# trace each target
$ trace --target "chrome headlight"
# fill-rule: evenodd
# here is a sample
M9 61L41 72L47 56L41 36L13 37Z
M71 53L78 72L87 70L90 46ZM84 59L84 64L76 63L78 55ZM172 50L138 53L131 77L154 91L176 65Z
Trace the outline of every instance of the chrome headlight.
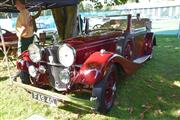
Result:
M36 63L40 61L42 57L42 55L40 47L35 44L31 44L28 48L29 54L29 56L32 61L32 62Z
M58 52L59 62L66 67L68 67L72 65L74 63L76 54L75 49L71 47L66 44L62 45L58 50Z
M59 76L61 80L61 82L65 83L63 84L68 84L70 80L70 74L68 69L65 69L61 71L59 75Z

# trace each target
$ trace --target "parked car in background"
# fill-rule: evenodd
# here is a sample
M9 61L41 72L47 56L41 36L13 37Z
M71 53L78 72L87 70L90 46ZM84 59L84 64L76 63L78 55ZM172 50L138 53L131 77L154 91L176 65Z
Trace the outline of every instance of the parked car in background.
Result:
M39 38L40 33L45 33L46 37L46 39L47 39L51 38L53 34L57 31L55 28L50 27L50 25L49 24L41 23L36 23L37 27L37 32L35 33Z
M5 29L2 29L2 32L5 42L9 42L18 41L18 37L17 37L15 32L11 32Z
M96 19L101 19L99 23L91 23L91 18L86 18L86 23L85 29L82 34L76 37L70 38L56 44L53 44L44 48L41 46L35 43L29 46L28 51L24 52L21 56L17 63L17 67L20 71L20 77L23 83L40 88L44 88L46 86L50 87L56 90L60 94L67 94L76 91L82 91L90 93L90 100L96 104L93 107L95 111L102 113L106 113L110 110L113 105L114 100L116 95L119 70L125 74L129 75L136 71L142 64L152 57L153 47L153 43L156 39L154 33L150 31L151 27L150 20L141 18L140 20L135 18L131 14L123 15L100 17L96 17ZM38 96L39 92L35 95Z
M11 32L5 29L1 29L2 34L4 39L4 43L6 50L7 54L10 55L16 56L17 50L18 41L18 37L17 37L15 32ZM0 39L0 51L5 54L3 47L3 44L1 38ZM3 63L5 61L5 57L3 57Z

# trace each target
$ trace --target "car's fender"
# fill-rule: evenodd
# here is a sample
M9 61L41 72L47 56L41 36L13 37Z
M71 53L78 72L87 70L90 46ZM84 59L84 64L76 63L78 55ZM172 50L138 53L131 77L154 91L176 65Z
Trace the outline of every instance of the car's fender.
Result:
M122 68L126 75L127 74L131 74L139 68L141 64L134 63L121 56L117 54L114 54L110 52L100 53L102 52L95 52L86 60L80 69L79 73L78 73L74 82L76 82L88 85L93 85L97 82L103 79L108 70L110 65L113 64L117 64Z

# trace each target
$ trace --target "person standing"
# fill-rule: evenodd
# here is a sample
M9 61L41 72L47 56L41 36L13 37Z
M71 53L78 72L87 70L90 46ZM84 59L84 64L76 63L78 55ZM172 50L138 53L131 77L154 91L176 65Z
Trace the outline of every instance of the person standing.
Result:
M16 33L18 37L18 49L17 53L19 57L20 56L22 52L26 51L28 49L29 45L33 43L34 37L34 32L38 31L37 30L35 19L40 16L41 12L41 6L38 12L35 16L31 16L29 11L26 9L25 5L25 1L23 0L16 0L15 3L17 10L20 12L17 19L16 24ZM20 75L21 71L17 71L15 75L14 75L12 79L15 81L16 81L16 78ZM26 84L30 84L30 81L21 81Z
M16 33L18 37L18 56L23 52L28 49L28 46L33 43L34 35L33 36L34 31L32 19L32 16L31 16L29 11L26 9L25 5L25 1L23 0L16 0L15 4L18 11L20 12L17 19L16 24Z

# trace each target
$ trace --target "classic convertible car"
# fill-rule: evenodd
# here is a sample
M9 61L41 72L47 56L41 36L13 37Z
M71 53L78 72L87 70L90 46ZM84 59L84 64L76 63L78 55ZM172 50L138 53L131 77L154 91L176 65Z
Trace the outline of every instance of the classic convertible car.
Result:
M151 27L151 21L148 19L135 19L133 15L127 14L129 15L110 16L102 17L96 17L97 24L93 25L92 18L86 18L86 24L85 29L82 34L76 37L70 38L63 41L57 44L53 44L49 46L44 48L39 45L35 43L30 45L27 51L22 54L17 62L17 68L21 71L20 76L22 83L37 87L38 88L46 88L47 86L56 90L57 93L62 94L66 94L77 91L82 91L90 93L90 100L95 103L94 108L97 111L101 113L107 113L111 108L113 104L115 97L119 71L121 71L125 74L129 75L136 71L143 63L152 57L153 44L155 41L155 37L154 33L150 31ZM32 96L37 97L38 94ZM41 97L38 98L41 100Z
M4 37L4 41L7 51L8 54L12 54L16 55L16 54L15 50L10 50L16 48L17 48L18 40L18 36L17 38L16 33L12 32L9 31L5 29L1 29L3 37ZM3 47L3 45L0 37L0 51L4 52Z
M11 42L16 41L17 43L18 39L16 35L16 33L11 32L5 29L2 29L2 32L5 42Z

